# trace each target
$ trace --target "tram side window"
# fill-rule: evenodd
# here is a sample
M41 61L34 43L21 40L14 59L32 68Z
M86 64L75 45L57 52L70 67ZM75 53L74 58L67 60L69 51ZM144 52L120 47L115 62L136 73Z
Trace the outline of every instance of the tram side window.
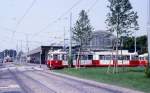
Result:
M139 57L140 60L144 60L144 57Z
M130 56L126 55L121 55L123 56L119 55L118 60L130 60Z
M130 60L130 56L126 55L125 57L124 55L124 60Z
M75 60L77 60L78 56L79 55L74 55L73 58Z
M93 55L88 55L88 60L93 60Z
M76 60L80 57L81 60L81 55L74 55L73 59Z
M126 55L118 55L118 60L130 60L130 56ZM115 58L115 57L114 56L114 58Z
M105 60L105 56L103 55L99 55L99 59L101 60Z
M138 56L134 55L131 55L131 59L134 60L138 60Z
M111 56L110 55L106 55L105 58L105 60L111 60Z
M81 60L87 60L87 55L81 55Z
M62 55L62 60L67 60L67 55Z
M118 56L118 60L123 60L123 56L119 55Z

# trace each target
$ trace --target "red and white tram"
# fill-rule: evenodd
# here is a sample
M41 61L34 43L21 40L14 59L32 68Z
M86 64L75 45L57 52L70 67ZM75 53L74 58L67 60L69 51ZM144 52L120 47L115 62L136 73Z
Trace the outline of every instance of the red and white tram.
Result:
M130 67L143 66L147 65L147 61L145 60L139 60L138 54L136 53L129 53L128 50L119 50L118 53L118 61L116 61L116 52L114 51L110 51L94 52L93 53L91 52L81 53L79 57L78 58L76 54L73 61L73 64L76 66L86 66L91 67L89 66L97 67L112 66L116 65L121 66L126 66ZM79 59L80 56L80 61Z
M49 51L48 56L47 62L47 66L51 69L59 68L63 68L63 67L68 65L67 58L67 53L60 50L56 50L58 51Z
M122 53L119 49L118 54L118 58L116 58L116 52L114 51L107 51L99 52L95 52L94 57L93 63L96 63L93 65L100 66L114 66L112 65L117 64L119 66L139 66L138 54L136 53L130 53L126 50L122 50ZM118 59L118 61L115 60Z
M148 53L144 53L146 54L139 55L140 64L145 66L148 65Z
M94 65L92 65L93 57L93 53L91 52L81 52L77 54L74 54L73 59L73 65L77 67L81 67L79 66L83 67L84 66L89 67Z
M116 65L121 66L133 67L140 66L146 66L148 62L146 61L148 60L140 59L139 58L137 53L130 53L126 50L122 50L122 53L119 49L118 54L118 61L116 61L116 52L114 51L110 51L94 52L82 52L78 54L74 54L73 57L73 65L76 67L101 67L112 66ZM50 51L48 54L47 66L52 69L57 68L62 68L66 66L68 66L67 52L61 51L62 50L59 50L55 51Z

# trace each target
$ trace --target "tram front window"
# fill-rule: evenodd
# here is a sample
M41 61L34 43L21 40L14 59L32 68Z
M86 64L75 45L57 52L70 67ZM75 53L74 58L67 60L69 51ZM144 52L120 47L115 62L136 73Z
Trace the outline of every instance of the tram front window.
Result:
M59 55L53 55L53 60L59 60Z
M49 55L48 58L50 61L52 59L52 55Z

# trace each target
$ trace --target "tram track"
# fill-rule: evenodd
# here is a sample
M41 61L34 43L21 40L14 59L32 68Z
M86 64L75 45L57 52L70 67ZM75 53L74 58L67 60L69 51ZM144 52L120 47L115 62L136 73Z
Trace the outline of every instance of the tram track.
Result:
M40 82L41 81L36 80L30 76L25 74L25 73L20 71L16 69L16 71L14 72L9 70L12 74L14 77L15 78L16 78L17 83L20 85L24 92L25 93L55 93L57 92L53 90ZM19 78L22 77L24 78Z
M43 71L44 73L51 74L55 76L59 77L72 81L79 83L83 85L85 85L97 88L103 89L112 93L123 93L121 91L115 90L101 86L96 85L92 84L91 84L87 82L82 81L71 78L59 75L55 74L45 71Z
M17 76L15 72L14 72L9 69L8 70L12 76L12 77L16 82L17 83L18 83L21 88L23 93L33 93L35 92L31 90L33 89L31 89L26 85L25 85L21 79Z
M79 87L70 83L66 82L63 80L64 85L67 84L68 86L72 87L82 92L81 93L90 93L87 90L85 90L81 86ZM44 71L41 72L40 71L37 72L36 70L35 73L37 73L38 75L44 76L44 77L51 79L50 76L45 72ZM44 73L43 72L44 72ZM63 78L64 79L64 78ZM62 81L62 80L61 80Z
M90 92L83 87L84 86L95 88L102 89L112 93L123 93L121 91L109 89L110 88L106 88L99 86L87 83L88 82L84 82L70 78L62 76L61 76L47 72L48 71L36 71L34 72L41 75L42 76L46 76L44 77L50 78L51 74L52 75L61 79L64 83L65 84L66 84L81 91L83 92L81 93L93 93L91 92ZM69 83L70 82L72 82L77 83L75 84ZM76 86L78 85L76 84L80 84L80 86Z

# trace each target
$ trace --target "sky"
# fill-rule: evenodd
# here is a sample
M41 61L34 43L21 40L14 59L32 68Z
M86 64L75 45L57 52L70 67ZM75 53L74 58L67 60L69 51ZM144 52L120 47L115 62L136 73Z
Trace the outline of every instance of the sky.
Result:
M26 51L28 46L30 50L31 50L41 45L51 45L55 43L59 44L63 44L64 36L67 40L69 37L70 21L70 14L72 14L72 26L74 25L78 17L79 13L82 9L88 11L89 18L92 26L93 26L95 30L106 30L106 26L105 22L106 18L106 15L109 11L107 7L108 3L107 0L0 0L0 51L4 50L5 49L17 49L18 51L22 49L22 50ZM148 12L147 4L147 0L130 0L131 3L133 7L133 10L138 12L139 19L138 20L140 26L140 30L136 33L136 36L144 35L147 34L146 28L147 26L147 10Z

